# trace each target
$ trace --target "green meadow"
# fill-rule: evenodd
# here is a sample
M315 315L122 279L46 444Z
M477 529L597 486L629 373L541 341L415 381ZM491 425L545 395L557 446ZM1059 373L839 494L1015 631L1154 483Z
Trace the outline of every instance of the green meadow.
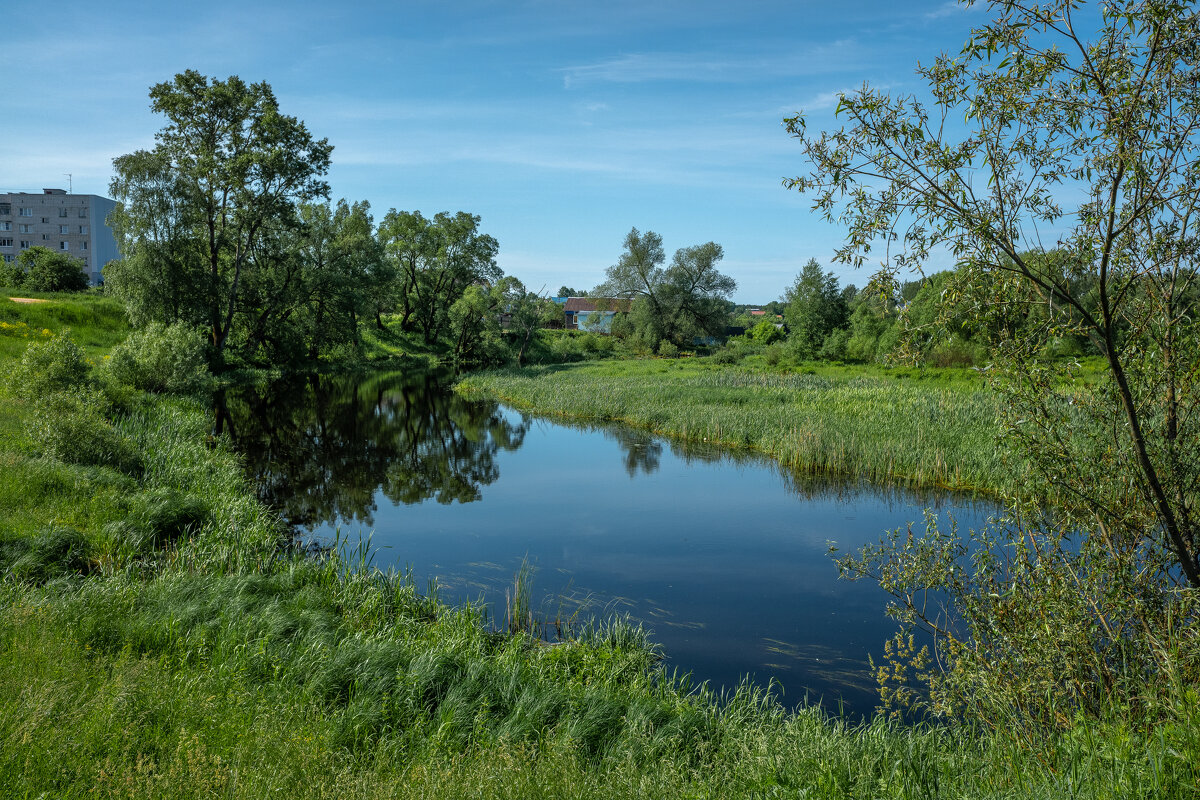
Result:
M721 696L665 671L643 630L621 620L584 628L552 646L520 630L511 633L475 607L448 607L401 575L372 570L366 552L296 552L276 516L258 503L226 441L213 435L205 400L137 392L112 382L103 357L128 333L118 306L102 297L56 297L41 305L0 301L0 475L0 796L16 798L737 797L780 798L1185 798L1200 790L1200 705L1180 702L1177 717L1149 728L1132 727L1116 708L1111 721L1082 719L1046 733L1035 745L1001 731L876 719L861 725L827 717L815 709L786 710L764 691L748 686ZM625 419L659 430L763 450L793 464L961 488L1002 484L1006 466L986 449L995 412L982 385L967 377L946 381L875 376L769 375L655 361L471 377L463 390L495 392L549 413ZM74 352L57 336L69 327L86 365L54 384L29 370L28 343L55 343L54 370ZM916 442L917 419L939 430ZM805 434L804 420L820 418L820 436Z

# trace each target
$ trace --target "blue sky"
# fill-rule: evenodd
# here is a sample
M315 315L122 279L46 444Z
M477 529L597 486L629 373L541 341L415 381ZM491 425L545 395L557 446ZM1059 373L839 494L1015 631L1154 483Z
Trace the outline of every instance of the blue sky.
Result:
M781 118L804 109L812 132L834 126L835 93L869 83L899 92L920 92L912 67L944 51L957 51L985 12L938 0L811 2L552 2L259 3L255 2L71 4L53 15L35 3L15 4L7 13L5 106L0 191L32 191L73 181L75 192L106 194L113 157L151 145L163 121L149 111L147 89L185 69L271 83L284 112L303 119L313 134L334 144L331 197L369 201L377 219L389 209L474 212L500 244L500 266L535 290L594 286L618 256L630 227L660 232L667 251L712 240L725 247L722 271L737 279L739 303L777 299L808 258L816 258L847 282L865 283L867 275L830 262L841 232L810 212L808 199L782 188L780 179L803 171L799 148L783 129Z

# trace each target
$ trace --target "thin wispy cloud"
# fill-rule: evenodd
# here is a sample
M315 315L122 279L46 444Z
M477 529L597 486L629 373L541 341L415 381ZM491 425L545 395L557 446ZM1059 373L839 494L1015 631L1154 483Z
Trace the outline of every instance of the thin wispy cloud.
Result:
M944 18L969 11L956 0L949 0L931 12L924 13L924 18L930 20Z
M838 90L820 93L810 98L799 106L799 110L806 112L823 111L835 108L841 100L845 94L849 93L853 90L847 89Z
M588 64L570 66L560 69L565 89L599 83L623 84L670 81L687 82L740 82L775 77L810 75L837 69L862 56L857 44L852 38L773 55L715 57L709 53L663 52L626 54Z

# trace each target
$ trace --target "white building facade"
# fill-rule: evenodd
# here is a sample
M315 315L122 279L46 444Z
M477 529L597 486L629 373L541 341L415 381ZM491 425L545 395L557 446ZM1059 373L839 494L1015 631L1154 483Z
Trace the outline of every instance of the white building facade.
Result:
M92 285L102 282L102 269L105 264L121 257L114 236L106 221L108 214L116 205L115 201L97 195L71 194L61 189L43 189L40 194L22 193L0 193L0 258L9 263L22 251L38 245L65 253L79 260Z

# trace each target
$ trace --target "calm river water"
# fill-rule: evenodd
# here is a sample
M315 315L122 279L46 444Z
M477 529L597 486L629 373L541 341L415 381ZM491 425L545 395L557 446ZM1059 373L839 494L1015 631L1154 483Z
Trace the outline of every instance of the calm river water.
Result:
M716 686L734 686L745 674L764 686L773 679L785 703L817 700L852 714L868 714L877 700L867 661L895 629L884 613L887 597L871 583L840 580L828 548L851 549L877 540L884 530L922 522L927 507L974 527L995 509L967 498L797 478L767 459L672 442L624 427L566 425L517 412L495 403L468 402L445 390L437 375L297 378L228 393L217 401L218 429L227 432L244 455L262 499L281 510L306 538L332 541L336 532L351 546L369 534L376 567L410 569L421 587L436 579L443 600L488 602L499 625L504 623L505 595L524 559L534 568L533 606L542 618L625 615L644 622L667 653L668 665Z

